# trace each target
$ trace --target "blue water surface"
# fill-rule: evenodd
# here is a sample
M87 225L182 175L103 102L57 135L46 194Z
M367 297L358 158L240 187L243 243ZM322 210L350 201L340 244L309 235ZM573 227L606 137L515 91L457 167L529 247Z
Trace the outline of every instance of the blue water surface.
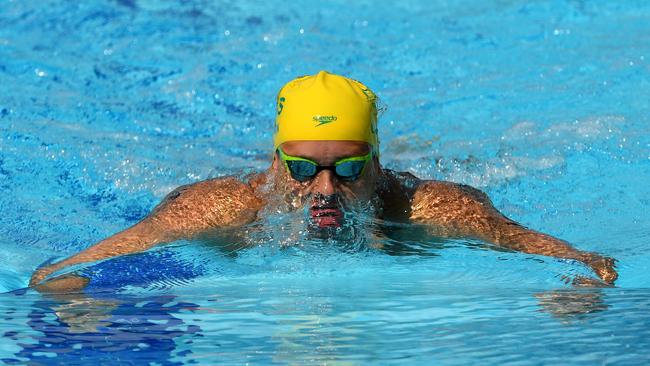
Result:
M650 41L650 3L643 1L422 1L240 2L127 0L70 2L60 1L0 1L0 362L7 364L446 364L516 364L641 365L650 363L650 224L647 213L650 208ZM616 257L619 277L615 288L579 289L566 285L563 276L592 275L581 263L488 249L480 243L464 241L429 242L405 229L390 245L408 248L410 255L394 255L368 248L346 248L331 242L304 242L285 248L282 229L267 233L247 227L256 246L233 253L208 243L178 242L141 254L114 259L76 269L93 278L85 294L41 295L26 287L32 272L43 263L67 257L139 221L174 187L214 177L260 171L269 166L276 92L287 80L324 69L361 80L377 93L387 108L379 122L382 165L423 177L469 184L486 191L500 211L527 226L564 239L581 249Z

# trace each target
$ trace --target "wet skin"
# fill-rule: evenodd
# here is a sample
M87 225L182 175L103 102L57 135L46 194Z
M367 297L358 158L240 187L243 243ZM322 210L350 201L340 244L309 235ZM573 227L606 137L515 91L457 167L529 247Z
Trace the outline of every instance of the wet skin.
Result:
M431 235L449 238L476 238L504 248L527 253L578 260L592 268L601 280L580 277L571 279L575 285L602 286L612 285L617 277L613 259L596 254L577 250L564 241L526 228L501 214L484 193L469 186L448 182L419 179L408 173L398 173L381 168L378 157L374 156L358 179L351 182L340 180L331 169L321 170L311 181L299 182L292 178L276 153L270 168L245 182L229 177L208 180L180 187L170 193L150 214L137 224L98 243L71 257L35 271L29 285L42 292L61 292L79 290L89 281L73 275L61 276L43 281L49 275L68 266L143 251L160 244L182 239L196 238L215 229L242 226L258 219L258 212L279 200L288 210L299 209L308 205L312 220L321 226L339 225L339 211L360 204L371 202L378 207L377 213L384 219L424 224ZM290 141L281 145L285 154L310 159L322 166L331 166L342 158L366 155L371 149L365 142L347 141Z

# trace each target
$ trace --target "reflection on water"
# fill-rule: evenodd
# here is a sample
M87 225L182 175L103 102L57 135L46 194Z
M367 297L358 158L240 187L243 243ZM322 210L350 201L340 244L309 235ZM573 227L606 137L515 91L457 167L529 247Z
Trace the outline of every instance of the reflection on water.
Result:
M581 318L587 314L608 310L609 306L604 300L602 292L598 289L592 289L588 290L582 289L575 290L569 289L562 289L538 293L534 295L538 300L542 310L563 321L568 321Z
M94 295L70 294L53 297L49 296L38 299L33 303L27 316L27 324L32 330L28 332L18 331L4 332L3 337L17 343L22 349L11 358L1 359L5 364L23 364L27 360L32 364L117 364L131 360L154 362L163 365L180 365L184 363L172 361L175 356L192 356L189 349L180 354L178 345L181 341L180 337L201 334L198 326L185 324L175 313L195 310L197 305L187 302L181 302L174 296L170 295L141 297L135 298Z
M464 364L469 360L457 354L462 350L472 355L481 354L487 363L501 363L508 354L551 360L555 351L572 348L576 344L597 354L618 344L628 344L648 332L643 317L629 320L630 333L625 330L609 331L620 315L610 308L626 308L639 316L647 310L647 293L630 294L606 292L613 289L571 289L531 292L495 288L489 284L460 291L452 286L424 281L416 275L365 277L351 274L346 284L325 280L323 276L267 279L259 275L256 286L225 280L196 291L197 286L182 295L117 294L106 292L41 297L26 291L3 295L0 317L7 319L18 316L27 319L26 327L3 332L1 342L19 347L10 355L4 353L0 360L6 364L67 364L157 363L163 365L178 365L195 361L206 365L224 362L267 364L385 362L401 359L417 360L434 358L446 364ZM647 339L631 346L638 349L649 345ZM590 332L594 338L584 338L584 332ZM473 338L470 344L463 340L468 336Z

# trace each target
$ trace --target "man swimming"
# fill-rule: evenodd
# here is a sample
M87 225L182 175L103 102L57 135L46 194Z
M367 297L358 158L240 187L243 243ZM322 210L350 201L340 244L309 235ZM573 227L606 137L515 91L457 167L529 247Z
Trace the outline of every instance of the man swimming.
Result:
M195 238L210 231L241 226L259 220L259 213L273 204L287 211L306 209L309 213L310 230L325 235L335 235L336 229L345 225L346 213L370 206L379 218L390 221L407 222L424 225L431 236L446 238L474 238L508 249L533 254L577 260L589 266L603 281L575 278L575 284L612 285L617 277L613 259L594 253L580 251L561 240L526 228L501 214L483 192L465 185L433 180L421 180L408 173L399 173L381 168L379 161L376 95L359 81L321 71L316 75L300 77L287 83L278 93L273 162L268 170L243 181L231 177L211 179L180 187L173 191L146 217L135 225L100 242L69 258L39 269L32 276L30 285L41 291L71 291L85 287L89 279L75 275L62 275L52 278L47 277L69 266L147 250L157 245L183 239Z

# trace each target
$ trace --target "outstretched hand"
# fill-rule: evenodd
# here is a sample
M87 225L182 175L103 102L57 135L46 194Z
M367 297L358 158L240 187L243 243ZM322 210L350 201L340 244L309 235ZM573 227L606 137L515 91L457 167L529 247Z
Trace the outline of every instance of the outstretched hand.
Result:
M48 276L61 268L55 264L49 266L43 267L36 270L30 279L29 286L40 292L52 292L57 293L78 291L86 287L90 279L80 276L71 274L67 274L55 277L51 279L45 280Z
M566 284L570 284L576 287L586 287L595 288L614 287L614 282L619 277L615 269L615 259L608 257L604 257L594 253L584 253L580 258L580 260L591 268L598 277L598 278L589 277L580 275L575 277L566 275L561 277Z
M63 275L36 285L32 287L40 292L55 293L66 293L77 292L81 290L87 286L90 280L88 278L76 275Z
M584 261L606 284L613 285L615 281L618 277L615 267L615 259L608 257L604 257L594 253L589 253Z
M38 268L33 274L30 280L29 285L30 287L34 287L39 284L48 276L54 272L59 269L58 266L54 265L49 265L49 266Z

